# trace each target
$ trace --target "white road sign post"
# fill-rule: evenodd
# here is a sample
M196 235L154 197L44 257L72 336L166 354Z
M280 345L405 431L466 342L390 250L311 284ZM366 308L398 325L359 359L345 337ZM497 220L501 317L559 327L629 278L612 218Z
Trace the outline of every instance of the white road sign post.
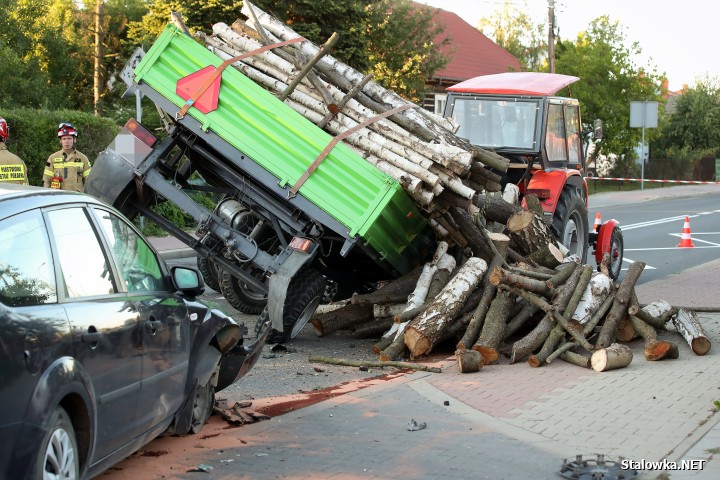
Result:
M657 128L658 124L658 102L654 101L630 101L630 128L642 128L641 159L641 190L644 190L644 174L645 152L645 128Z

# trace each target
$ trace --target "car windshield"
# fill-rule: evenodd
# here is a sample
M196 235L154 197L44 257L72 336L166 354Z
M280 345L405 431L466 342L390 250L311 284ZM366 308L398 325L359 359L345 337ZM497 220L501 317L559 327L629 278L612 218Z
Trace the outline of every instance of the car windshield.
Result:
M516 100L510 101L501 99L483 98L459 97L455 99L451 115L460 125L457 135L467 139L474 145L491 148L525 149L534 150L537 144L535 136L536 117L538 110L538 102L531 100Z

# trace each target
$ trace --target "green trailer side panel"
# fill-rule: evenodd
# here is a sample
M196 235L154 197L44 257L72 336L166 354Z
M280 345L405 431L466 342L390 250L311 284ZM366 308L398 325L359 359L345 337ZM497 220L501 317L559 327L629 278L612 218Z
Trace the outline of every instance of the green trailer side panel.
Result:
M422 261L416 246L427 238L427 223L397 182L367 162L340 141L300 189L299 193L347 227L349 237L359 235L396 269L404 273L412 263ZM280 185L289 189L302 175L333 138L233 67L223 70L217 110L204 114L193 107L187 112L203 125L203 130L211 130L277 177ZM135 70L135 82L144 82L180 108L186 101L176 94L177 81L210 65L219 66L223 61L170 23Z

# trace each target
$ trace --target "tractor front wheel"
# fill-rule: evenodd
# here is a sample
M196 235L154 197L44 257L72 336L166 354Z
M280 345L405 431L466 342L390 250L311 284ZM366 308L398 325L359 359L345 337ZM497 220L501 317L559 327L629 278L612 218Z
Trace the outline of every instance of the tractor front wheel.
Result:
M579 256L581 263L585 263L589 246L587 208L584 200L580 192L577 188L568 185L564 187L558 202L553 218L552 229L558 241L568 248L570 254Z

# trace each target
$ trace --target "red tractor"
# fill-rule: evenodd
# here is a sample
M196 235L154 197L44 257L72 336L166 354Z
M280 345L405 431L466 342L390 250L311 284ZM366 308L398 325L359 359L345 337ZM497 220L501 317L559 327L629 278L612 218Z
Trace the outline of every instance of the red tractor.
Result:
M614 280L620 276L623 254L623 237L617 221L609 220L602 224L597 232L590 231L588 217L588 189L584 176L588 136L594 129L582 129L579 103L576 99L554 96L558 91L580 79L572 76L531 72L515 72L477 77L449 87L444 116L453 118L459 125L457 135L482 148L494 151L510 160L510 167L503 177L503 189L508 182L517 185L522 196L534 193L539 198L545 218L557 239L585 263L589 245L594 246L594 254L599 268L604 253L610 253L609 273ZM597 121L594 130L595 139L602 135L602 127Z

